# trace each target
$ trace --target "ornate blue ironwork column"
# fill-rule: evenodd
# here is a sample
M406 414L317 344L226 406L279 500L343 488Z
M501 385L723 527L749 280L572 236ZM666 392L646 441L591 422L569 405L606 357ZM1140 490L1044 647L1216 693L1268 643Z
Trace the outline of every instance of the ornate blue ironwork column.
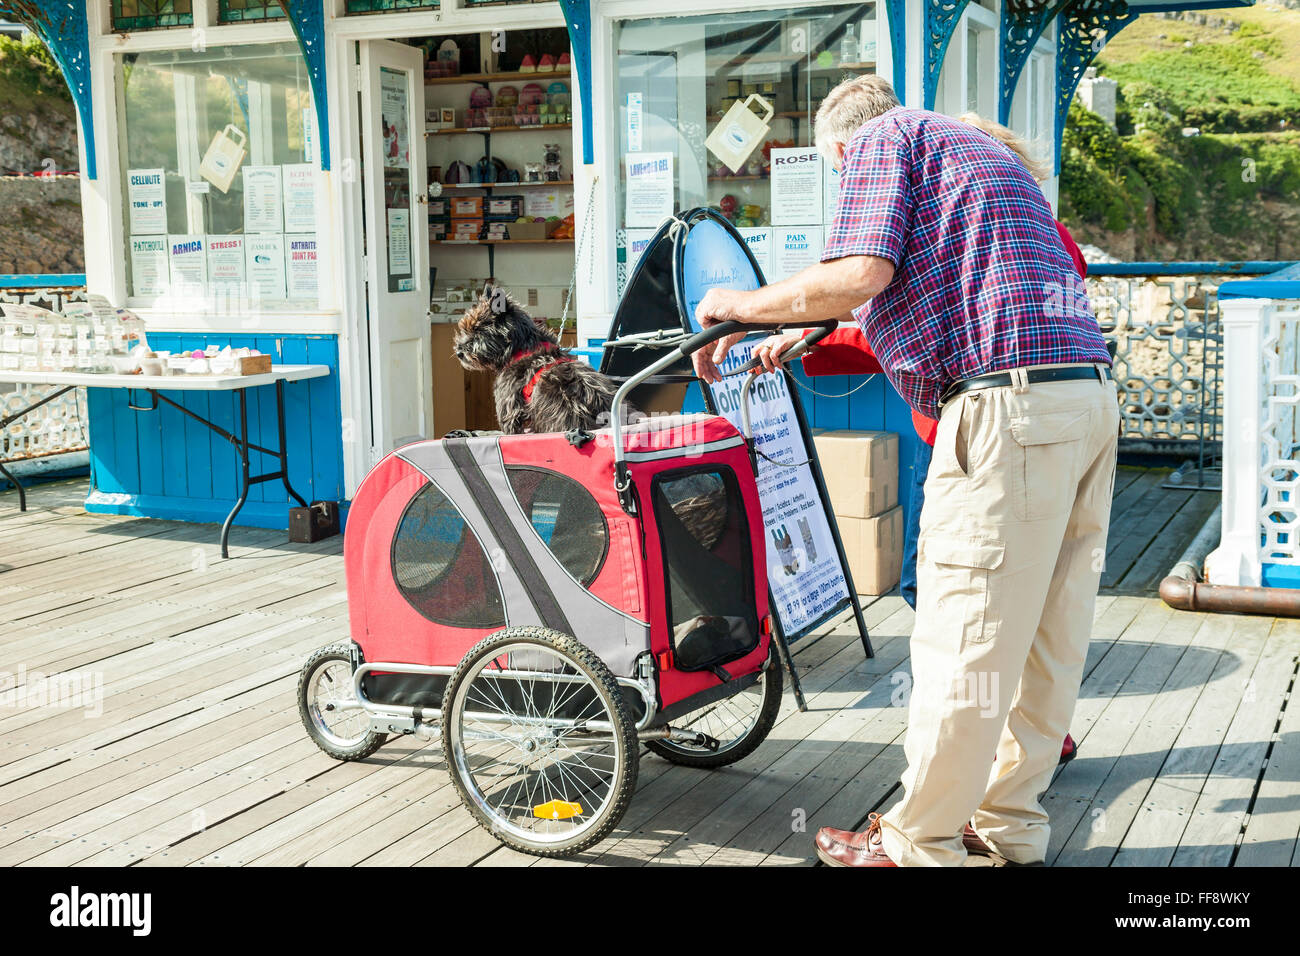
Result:
M1020 76L1044 30L1070 0L1003 0L1001 16L999 105L998 122L1008 124L1015 92Z
M952 35L969 0L926 0L924 22L923 108L933 109L937 92L938 82L946 50Z
M887 0L885 5L889 28L892 66L892 76L891 81L901 103L906 101L906 0Z
M1055 113L1055 173L1060 173L1062 141L1070 104L1084 72L1108 41L1126 26L1137 19L1138 14L1130 11L1127 0L1072 0L1060 15L1058 26Z
M571 42L573 63L572 70L576 75L581 106L581 127L583 164L591 164L594 160L593 134L591 52L592 40L590 0L559 0L564 14Z
M320 168L327 171L330 167L327 82L325 60L325 19L324 0L278 0L292 26L308 70L316 119L316 133L320 150Z
M0 17L22 23L37 34L55 59L67 83L78 112L82 134L82 144L86 162L85 176L92 180L97 178L97 169L93 123L92 84L89 57L88 30L85 2L72 2L68 0L3 0L0 4Z

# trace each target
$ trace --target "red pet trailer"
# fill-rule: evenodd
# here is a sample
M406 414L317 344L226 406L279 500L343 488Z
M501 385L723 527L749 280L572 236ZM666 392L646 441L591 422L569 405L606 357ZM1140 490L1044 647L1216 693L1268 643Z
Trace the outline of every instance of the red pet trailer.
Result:
M640 742L664 759L696 767L719 767L739 760L759 746L775 722L783 688L768 609L764 531L755 477L752 439L717 415L674 415L619 426L626 395L646 379L739 327L728 322L688 338L623 383L613 401L611 427L591 433L496 435L414 442L385 457L365 478L351 505L344 547L352 640L315 651L303 668L298 690L303 725L323 751L343 761L368 757L392 734L439 735L453 783L469 811L504 844L538 855L569 856L597 843L617 825L636 786Z

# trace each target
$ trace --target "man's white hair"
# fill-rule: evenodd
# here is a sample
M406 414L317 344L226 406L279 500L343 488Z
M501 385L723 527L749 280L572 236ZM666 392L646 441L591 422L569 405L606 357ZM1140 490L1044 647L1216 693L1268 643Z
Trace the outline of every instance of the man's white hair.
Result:
M845 80L832 89L823 101L816 114L814 126L816 148L827 159L834 158L831 150L834 143L847 144L862 125L901 104L891 84L878 75L870 74Z

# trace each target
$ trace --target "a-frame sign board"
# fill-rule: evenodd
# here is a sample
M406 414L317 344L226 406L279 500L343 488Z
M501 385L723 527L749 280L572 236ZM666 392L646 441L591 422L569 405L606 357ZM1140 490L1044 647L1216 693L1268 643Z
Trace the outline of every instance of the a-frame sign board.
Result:
M846 612L852 613L867 657L874 655L794 378L785 370L780 376L764 375L756 381L749 397L757 476L767 538L769 601L780 648L783 652L801 710L805 702L786 646ZM651 239L631 275L610 329L609 342L634 334L701 331L694 320L695 307L709 288L753 289L765 284L761 271L740 234L713 209L694 209L664 224ZM708 411L725 416L741 429L740 394L744 376L733 376L714 386L698 382L687 359L678 366L648 381L630 399L642 409L679 409L689 383L698 383ZM623 380L658 357L651 348L606 347L600 371ZM739 342L729 357L723 371L741 368L761 335Z

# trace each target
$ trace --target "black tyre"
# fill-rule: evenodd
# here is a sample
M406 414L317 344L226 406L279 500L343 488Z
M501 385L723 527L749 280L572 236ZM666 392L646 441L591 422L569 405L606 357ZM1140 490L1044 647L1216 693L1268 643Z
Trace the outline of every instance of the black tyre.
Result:
M775 723L780 706L783 684L783 673L780 659L773 642L765 668L755 683L735 696L710 704L671 722L674 727L704 733L718 742L717 748L665 740L647 741L647 747L654 753L674 763L699 768L715 768L732 764L753 752L766 738Z
M300 716L308 734L322 751L339 760L359 760L372 754L386 741L386 735L371 731L369 714L357 705L353 684L352 646L349 641L317 649L306 661L300 673L297 689Z
M504 845L538 856L559 857L575 854L601 841L619 822L635 788L639 757L635 727L613 674L595 653L571 636L542 627L510 627L486 638L468 652L448 682L442 709L442 748L455 786L469 812Z

